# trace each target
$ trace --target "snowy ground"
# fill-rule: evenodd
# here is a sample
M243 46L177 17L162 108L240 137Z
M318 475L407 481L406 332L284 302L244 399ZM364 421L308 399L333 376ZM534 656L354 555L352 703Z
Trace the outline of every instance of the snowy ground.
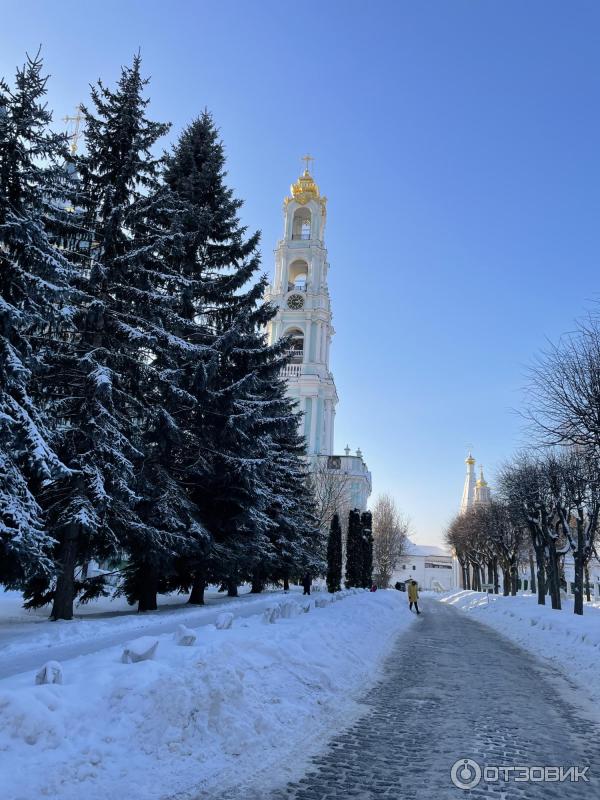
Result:
M48 620L49 608L27 611L23 609L21 595L16 592L0 593L0 679L22 672L35 670L46 659L67 660L121 644L136 635L157 635L172 632L177 624L196 625L212 623L220 611L226 609L241 617L256 614L264 607L274 602L274 597L282 600L285 594L281 591L253 595L242 590L239 598L228 598L225 594L216 592L216 588L206 593L204 607L189 606L182 595L160 596L158 611L139 614L122 597L115 600L103 599L77 608L74 620L52 622Z
M168 612L155 659L135 664L121 664L122 645L64 661L64 685L35 686L31 670L0 680L0 768L2 800L32 800L38 798L102 800L108 796L145 800L172 797L214 797L217 792L251 779L253 787L296 778L333 732L353 720L363 707L357 702L377 679L382 664L400 633L416 619L408 613L404 596L394 591L350 595L319 610L313 602L324 595L313 595L311 611L270 625L262 623L262 607L282 598L243 599L226 607L236 615L232 630L216 630L213 624L198 628L189 614L210 614L212 610ZM171 635L181 621L197 629L198 643L191 647L176 646ZM150 632L145 617L128 616L131 629L120 632L134 636ZM39 652L23 649L30 637L15 637L12 641L14 659ZM89 632L77 642L71 639L68 646L88 646ZM47 648L46 658L55 657L59 644ZM62 627L77 632L80 623L68 623ZM48 623L39 623L46 636L58 636L42 627ZM241 611L255 613L242 618Z
M563 600L562 611L552 610L551 605L539 606L535 595L520 594L513 598L468 591L456 591L432 596L444 603L460 609L478 621L488 625L542 660L549 663L585 692L600 706L600 603L585 604L583 616L573 615L573 600Z

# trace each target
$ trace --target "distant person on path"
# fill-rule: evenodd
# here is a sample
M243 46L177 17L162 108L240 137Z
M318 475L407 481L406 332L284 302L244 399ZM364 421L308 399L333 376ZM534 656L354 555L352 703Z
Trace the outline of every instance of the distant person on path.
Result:
M311 595L311 575L307 572L304 576L302 581L303 589L303 595Z
M412 611L413 603L417 614L421 614L418 608L418 599L419 595L417 582L413 579L411 579L408 585L408 592L409 610Z

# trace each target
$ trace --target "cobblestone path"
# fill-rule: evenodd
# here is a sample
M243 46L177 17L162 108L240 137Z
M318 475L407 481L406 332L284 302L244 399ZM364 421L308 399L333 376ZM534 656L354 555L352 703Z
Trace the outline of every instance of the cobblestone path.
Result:
M600 749L598 731L575 706L558 694L556 680L534 658L458 610L433 601L425 601L424 614L405 636L401 636L386 666L383 678L366 696L367 711L355 724L332 739L303 779L267 794L260 792L260 800L315 800L392 798L396 800L441 800L462 798L530 799L600 800ZM469 791L453 786L450 775L452 765L460 758L491 766L590 766L589 783L484 782ZM246 790L243 797L254 800L254 795Z

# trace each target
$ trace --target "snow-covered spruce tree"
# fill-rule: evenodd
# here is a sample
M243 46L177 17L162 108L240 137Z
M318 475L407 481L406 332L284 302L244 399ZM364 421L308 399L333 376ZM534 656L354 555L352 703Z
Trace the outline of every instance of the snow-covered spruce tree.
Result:
M215 318L217 336L213 345L215 353L209 365L206 399L203 404L203 454L209 469L193 493L193 499L200 509L205 523L215 540L214 557L211 561L212 579L224 582L230 595L236 595L239 581L251 578L255 566L264 560L268 561L271 553L270 534L274 524L268 512L274 495L268 474L274 467L270 460L272 454L269 427L279 423L268 419L268 406L263 397L262 382L272 380L280 368L277 357L282 351L278 345L272 348L265 345L262 330L272 315L272 310L261 302L266 283L262 279L246 291L231 297L228 310L224 302Z
M341 586L342 568L342 533L338 515L336 512L332 519L328 538L327 553L327 583L328 591L332 593L340 590Z
M325 572L324 543L315 512L315 500L308 480L304 438L300 432L299 417L293 401L286 396L286 388L281 375L281 363L279 357L275 364L277 372L270 377L265 385L263 416L264 429L270 443L266 486L272 498L266 509L273 525L268 535L271 546L268 561L257 561L254 573L261 571L269 580L282 581L286 587L291 579L299 579L307 572L314 576Z
M248 237L237 216L241 205L225 183L225 157L212 117L206 111L185 130L165 163L164 184L186 211L181 217L181 247L172 253L172 261L189 282L186 298L188 316L198 324L197 340L205 349L204 357L190 363L185 375L187 389L195 398L195 405L187 419L190 446L182 476L213 540L210 549L203 543L176 563L178 588L192 590L190 602L202 602L204 584L208 579L227 585L230 594L235 594L240 579L253 579L256 590L277 569L297 564L307 553L299 543L303 535L312 543L309 516L310 500L300 486L303 482L302 444L297 434L297 414L285 397L285 386L278 375L285 361L285 344L267 348L263 331L274 310L262 303L264 280L251 284L259 268L258 233Z
M140 610L156 609L156 592L172 567L174 559L205 545L208 536L180 479L185 455L190 447L189 416L197 401L188 390L187 375L193 372L205 350L197 319L190 306L190 297L197 296L196 277L187 273L185 260L176 255L189 250L191 235L186 226L191 208L156 180L163 163L151 156L152 147L169 126L149 121L144 114L149 100L142 98L146 81L140 76L140 58L136 55L131 68L124 70L115 93L100 85L92 94L96 114L86 112L87 174L92 191L97 197L99 189L103 199L100 209L103 231L95 234L104 253L98 278L115 316L106 337L122 339L119 352L128 351L129 360L121 365L130 385L130 394L139 409L133 436L134 445L144 454L136 483L136 519L127 526L123 542L130 561L125 587L129 601L138 600ZM192 438L197 460L197 442Z
M69 310L65 307L70 265L62 255L54 250L46 231L58 213L53 201L59 164L66 156L66 138L49 131L51 116L44 102L47 78L42 75L43 65L39 52L17 71L14 88L0 80L0 583L21 588L33 575L48 576L52 569L51 553L53 542L46 530L39 502L40 491L53 479L68 472L50 445L46 421L30 391L33 377L44 369L44 356L58 327L63 324Z
M373 569L373 546L372 523L372 517L371 512L367 511L361 514L361 544L362 548L361 571L361 586L364 588L371 588L373 581L372 575Z
M362 537L361 516L359 510L354 509L349 512L346 552L346 560L345 583L347 588L362 586L362 564L363 556Z
M56 446L64 461L74 470L74 478L54 485L46 503L50 529L58 544L56 556L59 572L53 592L53 618L70 618L76 586L76 569L90 559L125 553L129 564L125 589L130 601L138 600L140 611L155 608L159 580L190 537L205 535L187 494L173 477L173 463L184 435L176 420L184 417L192 401L178 385L181 362L195 346L172 331L183 324L178 314L181 282L161 256L179 236L177 224L167 221L173 209L163 208L157 178L159 163L152 155L152 148L169 126L147 120L140 57L136 56L131 67L124 68L114 91L99 83L92 91L92 110L84 109L87 153L76 164L85 190L84 215L91 247L91 261L79 276L78 287L85 296L75 317L76 330L55 362L51 385L53 412L61 421L56 433Z
M187 392L190 399L185 417L186 434L180 454L180 476L189 488L191 495L197 500L210 475L213 444L206 418L206 407L210 406L208 373L214 373L218 356L211 346L222 333L217 328L215 314L250 278L256 270L255 253L258 237L244 241L244 229L240 228L236 213L240 206L224 183L224 155L211 116L206 112L188 126L164 161L161 195L165 205L178 211L171 215L177 226L177 237L162 255L170 272L179 276L178 295L178 313L184 323L178 336L193 345L179 372L181 391ZM202 604L205 584L212 574L210 567L216 561L207 536L188 539L185 555L176 559L174 572L166 577L166 589L191 590L190 603ZM220 550L216 563L221 562ZM215 580L223 579L220 573Z

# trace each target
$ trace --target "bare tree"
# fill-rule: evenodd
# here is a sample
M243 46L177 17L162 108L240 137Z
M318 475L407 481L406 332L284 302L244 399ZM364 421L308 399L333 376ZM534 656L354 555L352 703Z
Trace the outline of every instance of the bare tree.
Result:
M546 453L536 457L526 454L521 454L503 468L498 481L500 491L508 503L521 517L522 522L528 529L536 559L537 577L538 603L544 606L546 591L549 591L553 609L561 609L560 586L561 558L569 547L561 529L557 515L557 495L560 491L563 469L552 450Z
M554 457L555 462L553 488L556 505L556 513L561 531L573 555L575 576L574 587L574 613L583 615L584 578L589 597L588 565L593 556L600 512L600 472L596 458L590 459L583 448L570 448Z
M531 378L528 389L529 407L527 414L535 438L546 445L569 444L584 448L597 456L600 451L600 324L597 316L578 324L574 333L563 337L557 345L551 345L538 358L530 372Z
M408 519L403 516L398 509L394 500L389 494L381 494L377 499L373 508L373 560L375 577L378 585L385 588L389 585L393 573L405 549L410 525Z
M489 539L496 558L502 570L503 576L503 593L506 597L510 593L513 597L517 593L518 575L518 569L524 536L524 532L522 522L512 514L509 505L495 498L484 510L487 520L487 526Z
M328 533L333 516L337 513L341 521L346 521L351 508L350 489L350 476L342 470L329 468L327 458L320 458L318 462L309 473L308 480L315 499L315 515L318 526L324 536Z
M523 536L521 528L511 517L508 505L500 500L496 499L486 506L479 506L456 516L446 531L446 541L455 553L461 567L463 588L480 591L484 582L493 585L493 593L499 593L499 581L498 568L502 569L504 594L516 594L518 578L518 565Z
M468 532L465 524L465 514L459 514L453 518L446 531L445 536L446 542L456 557L461 568L461 588L466 589L471 589L472 587L470 564L468 553L469 546L468 541Z
M583 599L584 577L589 599L588 563L594 554L599 515L600 407L600 317L597 313L578 323L574 332L562 338L557 345L551 345L538 359L531 371L528 415L535 438L544 445L560 445L566 448L560 455L552 454L547 461L550 482L555 504L554 514L558 521L556 526L573 554L575 570L575 613L583 614Z

